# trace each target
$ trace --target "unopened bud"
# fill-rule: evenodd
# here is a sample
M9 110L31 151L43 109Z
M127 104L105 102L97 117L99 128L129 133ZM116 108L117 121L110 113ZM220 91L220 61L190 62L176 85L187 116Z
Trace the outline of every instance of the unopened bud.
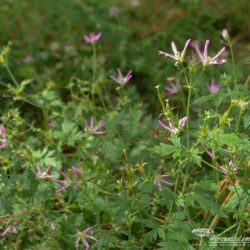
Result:
M223 29L221 33L223 38L228 42L230 41L229 33L228 33L227 29Z

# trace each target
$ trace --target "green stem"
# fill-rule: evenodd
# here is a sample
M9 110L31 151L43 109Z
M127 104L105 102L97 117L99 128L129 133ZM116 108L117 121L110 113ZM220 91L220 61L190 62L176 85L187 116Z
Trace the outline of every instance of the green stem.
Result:
M238 117L235 128L235 133L237 133L239 127L242 114L242 113L240 110Z
M232 45L231 41L229 45L230 50L232 63L233 71L233 78L234 88L236 88L236 72L235 65L235 61Z
M4 65L10 77L18 89L19 85L17 81L11 71L7 63L4 64Z
M219 237L232 229L236 226L237 226L237 223L233 225L228 228L219 234L218 235Z
M159 86L158 84L155 88L157 89L158 98L160 103L162 107L163 112L165 112L165 106L161 95L159 90Z
M181 196L183 196L186 188L188 177L187 173L188 171L187 172L188 166L186 166L186 174L183 173L184 177L183 188L182 186Z
M105 112L106 115L107 113L107 111L105 103L101 93L99 93L99 95L103 108Z
M187 109L185 101L185 97L184 92L182 87L180 88L181 96L182 100L183 110L185 110L186 113L187 111Z
M186 136L187 134L187 146L189 150L190 146L190 141L189 128L190 112L190 107L191 93L192 89L190 85L189 84L188 95L187 110L187 119L188 117L187 121L187 125L186 130L187 128L186 134L187 132Z
M95 81L96 75L96 47L95 43L92 43L93 51L93 69L92 76L92 80Z
M211 167L217 171L218 171L224 174L224 172L220 169L206 161L202 159L201 160L202 162Z
M248 75L247 80L246 78L245 84L244 84L246 88L249 86L247 86L250 80L250 75Z
M188 94L187 107L186 111L187 109L187 117L186 134L187 146L189 150L190 147L190 137L189 132L190 116L190 107L191 99L192 89L192 85L190 81L188 80L187 75L185 70L184 73L185 78L188 88Z
M238 225L234 239L236 240L237 237L239 233L241 225L242 220L240 220L239 225ZM232 250L234 249L235 245L236 242L234 241L232 246L231 249Z
M95 43L92 43L93 52L92 61L92 78L91 93L91 99L93 102L93 104L95 104L95 100L94 91L95 86L96 70L96 47Z
M178 165L176 180L174 188L174 194L176 195L177 188L179 183L179 175L181 167L181 163L179 161L179 167ZM172 202L170 209L168 214L167 219L170 219L172 212L174 204L174 202Z

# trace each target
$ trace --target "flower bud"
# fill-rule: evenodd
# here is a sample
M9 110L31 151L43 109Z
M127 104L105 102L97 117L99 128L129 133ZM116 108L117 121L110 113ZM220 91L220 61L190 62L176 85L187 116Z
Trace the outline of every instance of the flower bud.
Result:
M230 40L229 34L227 30L228 29L223 29L221 33L223 38L225 39L225 41L229 42Z

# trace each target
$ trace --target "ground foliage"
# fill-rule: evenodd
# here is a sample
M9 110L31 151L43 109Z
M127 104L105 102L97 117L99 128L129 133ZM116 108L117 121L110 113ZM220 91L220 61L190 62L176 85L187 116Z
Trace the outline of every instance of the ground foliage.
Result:
M249 62L249 43L247 1L241 0L216 1L186 0L175 1L123 0L56 0L1 0L0 5L0 102L1 108L0 137L0 249L89 249L114 249L219 249L209 243L209 237L201 237L192 231L200 228L209 229L214 235L233 237L249 235L249 200L250 154L249 127L250 123ZM175 41L178 51L182 50L187 39L192 39L185 54L180 54L174 59L157 53L162 50L171 53L171 41ZM207 39L210 40L206 62L202 62L194 46L199 44L201 51ZM221 56L226 62L216 61L213 65L210 60L224 45L226 51ZM93 42L86 43L86 36L92 32L101 32L101 36ZM117 67L122 70L123 76L118 72L117 78ZM229 249L238 248L231 243ZM191 58L193 52L196 58Z

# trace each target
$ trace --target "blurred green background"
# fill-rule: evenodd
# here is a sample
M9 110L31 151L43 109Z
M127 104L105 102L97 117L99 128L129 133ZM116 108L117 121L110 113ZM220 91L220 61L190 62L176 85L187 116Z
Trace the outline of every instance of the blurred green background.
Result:
M223 28L227 28L235 41L235 52L238 63L238 77L244 77L246 52L249 51L249 0L179 0L69 0L0 0L0 47L6 45L8 41L12 41L12 49L10 59L10 63L15 75L21 80L31 78L40 83L40 87L44 86L45 81L52 80L60 90L68 82L71 77L77 77L84 80L88 78L91 65L91 47L83 43L83 36L91 32L101 31L103 35L98 45L98 74L108 81L108 77L119 66L125 71L132 69L134 74L133 81L142 99L146 99L153 102L155 93L154 86L159 83L164 84L165 78L177 74L172 61L158 55L157 50L171 51L170 43L173 39L182 50L185 41L189 38L200 41L202 45L207 38L211 40L209 51L217 52L223 43L220 32ZM0 68L0 80L6 80L6 72ZM218 69L222 72L230 70L230 63Z

